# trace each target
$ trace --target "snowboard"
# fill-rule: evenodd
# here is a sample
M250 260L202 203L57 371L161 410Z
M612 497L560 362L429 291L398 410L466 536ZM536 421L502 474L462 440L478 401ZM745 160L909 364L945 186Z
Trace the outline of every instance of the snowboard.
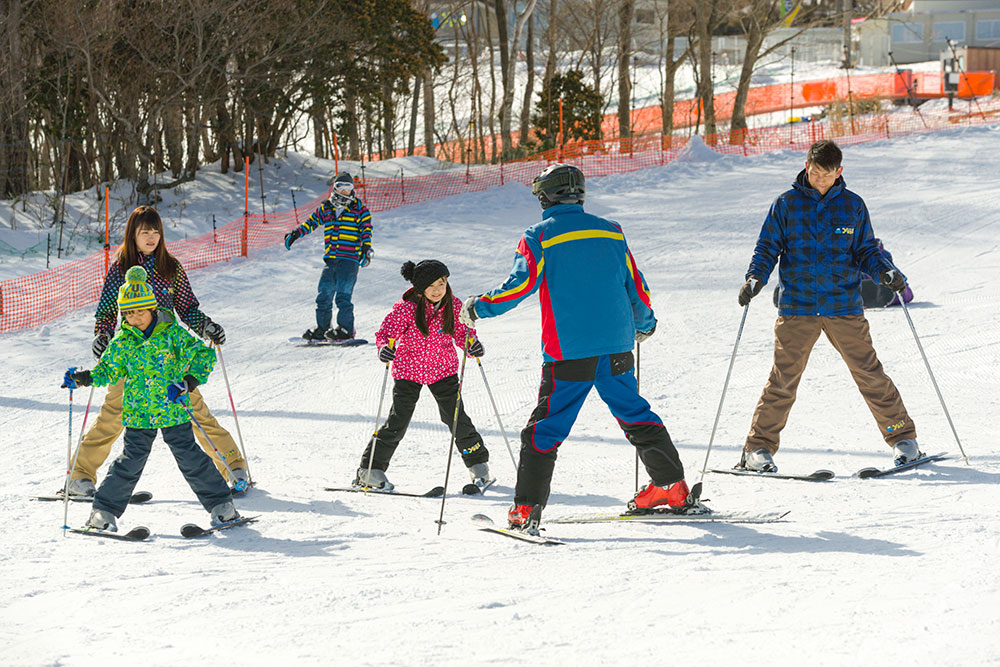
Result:
M345 340L332 341L328 339L320 340L308 340L301 337L293 337L288 339L290 343L298 347L320 347L324 346L343 347L349 347L369 344L367 340L358 338Z
M890 468L882 469L875 467L867 467L860 470L856 473L856 477L863 479L868 479L882 477L905 471L932 462L942 460L947 458L947 452L943 452L935 455L926 455L920 458L901 465Z

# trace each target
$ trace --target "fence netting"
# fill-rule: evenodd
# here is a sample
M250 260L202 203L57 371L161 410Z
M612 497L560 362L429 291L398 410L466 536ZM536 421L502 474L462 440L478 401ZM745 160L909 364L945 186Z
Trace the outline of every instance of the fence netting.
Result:
M654 135L599 141L576 142L513 163L471 166L416 176L365 179L357 193L373 213L461 193L478 192L514 181L527 185L548 163L565 162L579 166L588 178L664 165L678 158L690 140L686 137ZM780 150L804 150L817 139L833 138L842 144L853 144L960 126L1000 123L1000 99L991 97L959 103L961 113L943 110L919 111L903 108L875 114L855 115L847 104L845 113L807 122L702 136L707 148L722 154L750 155ZM0 281L0 333L30 328L52 321L75 309L97 303L109 261L114 260L114 249L91 255L36 274ZM169 247L188 272L280 243L296 222L303 222L328 195L330 191L294 209L266 214L250 214L238 217L218 229L184 241L170 241Z

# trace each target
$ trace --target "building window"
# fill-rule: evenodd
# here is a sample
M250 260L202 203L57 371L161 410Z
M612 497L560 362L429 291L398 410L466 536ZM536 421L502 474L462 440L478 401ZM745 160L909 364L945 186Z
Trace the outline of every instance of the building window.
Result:
M891 40L893 44L923 42L923 25L920 23L895 23L892 25Z
M976 40L1000 40L1000 20L984 20L976 22Z
M961 42L965 41L966 26L964 22L953 21L955 22L945 22L935 23L933 27L933 42L944 42L949 39L956 42Z
M651 25L655 23L655 15L652 10L644 9L635 9L635 23Z

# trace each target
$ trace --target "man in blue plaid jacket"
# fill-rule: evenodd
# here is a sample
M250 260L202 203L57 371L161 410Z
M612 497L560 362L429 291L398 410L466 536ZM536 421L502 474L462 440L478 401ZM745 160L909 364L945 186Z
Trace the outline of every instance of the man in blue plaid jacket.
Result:
M773 457L779 446L779 435L785 425L812 348L822 331L842 356L894 456L897 465L922 457L916 441L916 429L892 380L886 375L873 347L868 323L864 316L860 284L862 272L878 277L879 282L898 292L906 288L906 278L880 249L874 236L868 210L862 198L844 187L841 149L830 139L815 142L808 151L805 169L799 173L791 189L780 195L773 203L764 222L744 284L739 293L739 305L746 307L767 281L776 263L782 288L776 325L773 368L757 405L739 467L759 472L777 472Z

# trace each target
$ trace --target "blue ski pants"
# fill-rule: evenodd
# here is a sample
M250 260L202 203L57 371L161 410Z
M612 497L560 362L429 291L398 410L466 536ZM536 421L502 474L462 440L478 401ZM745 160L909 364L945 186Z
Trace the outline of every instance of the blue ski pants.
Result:
M590 390L595 387L630 442L635 446L652 482L659 486L667 486L684 478L684 472L680 458L661 419L652 411L648 402L639 395L632 352L543 363L538 402L521 434L521 450L514 504L546 505L558 448L567 437Z

